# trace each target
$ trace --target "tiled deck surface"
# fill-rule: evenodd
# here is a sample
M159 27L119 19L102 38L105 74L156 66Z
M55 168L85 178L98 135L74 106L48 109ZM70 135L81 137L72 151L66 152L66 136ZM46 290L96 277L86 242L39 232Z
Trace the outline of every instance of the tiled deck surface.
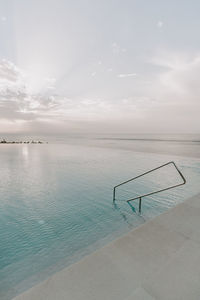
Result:
M45 281L13 299L16 300L128 300L196 300L200 299L200 195L197 195L172 209L148 222L104 247L73 265L57 273Z

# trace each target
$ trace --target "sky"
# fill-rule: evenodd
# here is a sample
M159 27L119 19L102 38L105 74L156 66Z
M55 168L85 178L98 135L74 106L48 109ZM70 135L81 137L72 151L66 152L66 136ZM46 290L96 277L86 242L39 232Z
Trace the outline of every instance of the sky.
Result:
M0 133L61 135L72 133L131 133L135 134L146 133L200 133L200 86L199 82L200 74L200 0L192 0L70 0L0 0Z

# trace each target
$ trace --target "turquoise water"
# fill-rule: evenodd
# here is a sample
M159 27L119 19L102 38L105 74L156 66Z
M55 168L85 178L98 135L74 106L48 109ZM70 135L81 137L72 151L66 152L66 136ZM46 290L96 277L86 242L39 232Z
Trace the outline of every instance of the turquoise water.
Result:
M70 264L126 232L150 219L187 198L199 192L200 159L135 152L130 150L83 145L55 144L42 145L0 145L0 163L1 167L0 182L0 299L6 300L44 279L53 273ZM173 168L169 167L118 190L116 205L112 204L112 186L171 160L175 161L187 179L187 185L178 188L164 193L148 197L142 201L142 215L138 215L138 201L133 202L131 207L125 202L127 198L175 183L179 183L179 178Z

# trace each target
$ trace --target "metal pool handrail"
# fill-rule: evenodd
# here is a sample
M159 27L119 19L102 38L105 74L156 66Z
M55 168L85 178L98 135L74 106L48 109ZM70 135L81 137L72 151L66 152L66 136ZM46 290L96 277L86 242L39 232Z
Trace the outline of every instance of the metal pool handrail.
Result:
M144 173L140 175L130 179L115 186L113 190L113 202L115 202L115 200L116 188L127 183L145 175L161 168L170 164L173 164L183 181L182 183L171 186L168 187L160 190L148 193L143 195L137 196L137 197L126 200L126 202L135 201L133 200L139 199L139 211L141 214L141 202L142 198L147 196L151 195L164 191L180 186L185 184L186 182L186 180L181 172L173 161L172 161L170 162L169 162Z

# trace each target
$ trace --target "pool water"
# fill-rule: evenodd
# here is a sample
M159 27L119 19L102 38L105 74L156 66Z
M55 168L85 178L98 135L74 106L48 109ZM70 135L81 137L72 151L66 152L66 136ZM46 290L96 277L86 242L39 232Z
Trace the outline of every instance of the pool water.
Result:
M8 300L59 270L77 261L86 255L141 224L181 202L185 199L199 192L200 159L134 152L130 150L63 144L45 144L41 145L0 145L0 163L1 167L0 182L0 299ZM166 168L122 187L117 190L115 206L112 200L113 186L121 182L172 160L175 161L187 180L187 184L178 188L144 198L142 202L142 214L138 214L138 200L133 202L131 206L126 203L126 199L180 182L180 178L171 165Z

